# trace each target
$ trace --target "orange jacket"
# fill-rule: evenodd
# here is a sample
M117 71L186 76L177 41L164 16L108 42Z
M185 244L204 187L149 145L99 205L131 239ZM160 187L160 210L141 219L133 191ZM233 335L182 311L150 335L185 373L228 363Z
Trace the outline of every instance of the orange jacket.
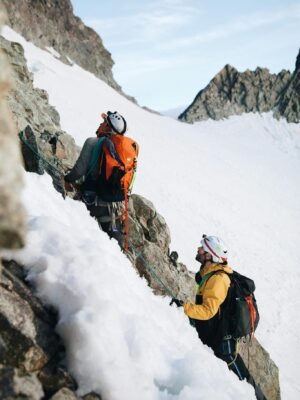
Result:
M202 304L188 303L184 304L184 311L187 316L194 319L203 320L208 320L214 317L217 313L221 305L226 298L229 286L230 286L230 279L227 275L222 273L212 275L201 287L198 287L196 295L202 296ZM223 270L229 274L234 271L227 265L212 263L207 266L200 272L201 278L202 278L207 274L214 271Z

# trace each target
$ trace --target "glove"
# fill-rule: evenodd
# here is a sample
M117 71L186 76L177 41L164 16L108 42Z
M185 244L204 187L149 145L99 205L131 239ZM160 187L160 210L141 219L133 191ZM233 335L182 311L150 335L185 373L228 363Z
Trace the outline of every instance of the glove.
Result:
M74 190L74 189L71 183L66 181L64 183L65 190L68 192L73 192Z
M177 307L182 307L184 303L183 301L175 298L172 298L170 304L170 306L174 305L172 304L175 303Z
M195 280L198 285L199 285L202 279L200 273L200 271L198 271L195 275Z

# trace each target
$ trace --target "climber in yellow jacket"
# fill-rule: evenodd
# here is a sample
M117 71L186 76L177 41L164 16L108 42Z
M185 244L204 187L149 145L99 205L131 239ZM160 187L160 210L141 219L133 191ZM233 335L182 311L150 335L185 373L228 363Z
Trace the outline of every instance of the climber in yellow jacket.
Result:
M195 327L199 337L203 343L208 345L213 349L216 356L224 360L228 364L229 368L238 375L239 379L248 379L249 375L247 369L240 356L236 352L236 341L231 337L224 336L224 325L227 322L221 318L222 310L226 302L229 287L231 282L229 276L233 271L227 262L228 251L226 246L220 238L213 236L208 236L204 235L197 252L196 259L201 264L200 269L195 276L197 287L195 303L184 303L177 299L171 299L178 306L183 306L185 314L189 317L191 325Z
M179 307L183 306L185 314L189 317L191 325L196 328L198 335L202 342L212 348L216 356L226 362L229 368L237 375L240 380L246 379L255 389L256 398L259 400L265 400L264 396L247 369L241 357L238 353L237 342L235 338L228 334L229 320L228 310L230 310L230 303L228 293L231 284L230 275L234 272L227 262L228 252L227 247L219 237L203 235L203 238L197 252L196 259L201 264L200 269L195 276L197 287L195 303L188 302L184 304L181 300L173 298L170 304L174 303Z

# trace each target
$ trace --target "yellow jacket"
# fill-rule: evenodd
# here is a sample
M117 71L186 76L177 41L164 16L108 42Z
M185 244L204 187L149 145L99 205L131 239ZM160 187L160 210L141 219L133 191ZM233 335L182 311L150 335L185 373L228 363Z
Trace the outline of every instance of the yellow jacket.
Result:
M194 319L201 320L208 320L214 317L217 313L221 305L224 301L227 295L228 289L230 285L230 278L226 274L218 273L211 276L202 286L198 288L196 295L202 296L202 304L188 303L184 304L184 311L187 316ZM214 271L223 270L230 274L234 271L227 265L212 263L209 265L204 267L204 268L200 273L202 279L206 274Z

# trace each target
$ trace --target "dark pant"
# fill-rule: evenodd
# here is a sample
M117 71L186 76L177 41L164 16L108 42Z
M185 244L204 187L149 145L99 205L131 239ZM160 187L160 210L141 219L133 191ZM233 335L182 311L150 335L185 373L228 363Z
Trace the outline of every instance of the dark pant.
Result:
M108 202L99 199L95 192L86 190L82 194L82 199L90 213L90 215L96 219L101 229L108 234L110 238L115 238L121 244L123 237L122 225L119 221L116 215L116 209L113 207L118 203Z
M249 373L240 355L236 353L236 341L233 339L229 339L227 340L223 340L221 344L214 349L213 349L216 356L221 359L227 363L229 369L233 371L238 377L240 380L249 379Z
M222 341L222 343L214 349L213 349L216 356L226 362L228 366L228 368L236 374L240 380L246 379L248 383L254 387L255 393L257 400L266 400L259 386L255 382L253 378L250 374L244 362L241 357L237 352L236 344L236 340L232 339L227 339Z

